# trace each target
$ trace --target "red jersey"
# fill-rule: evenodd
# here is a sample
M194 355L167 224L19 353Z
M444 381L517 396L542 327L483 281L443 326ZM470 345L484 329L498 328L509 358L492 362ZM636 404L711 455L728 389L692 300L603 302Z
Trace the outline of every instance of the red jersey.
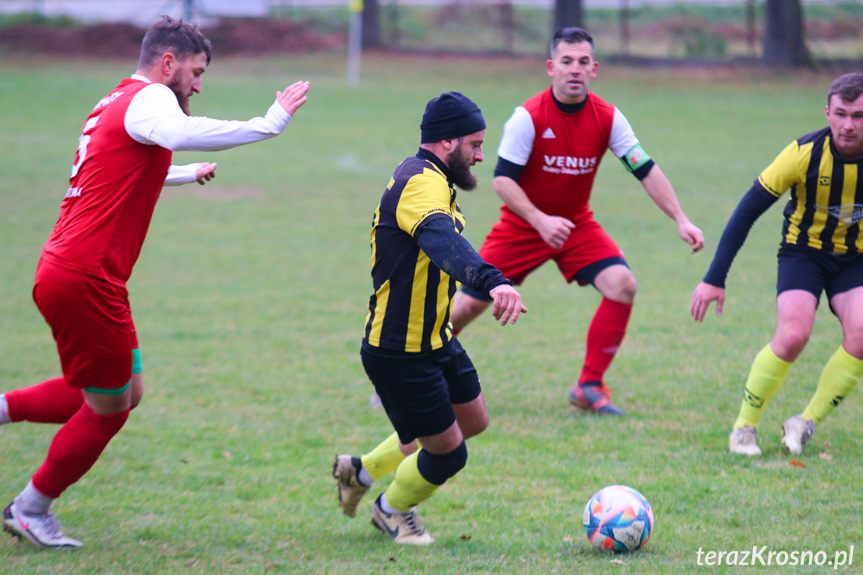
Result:
M547 214L572 218L588 209L588 204L595 177L603 155L608 147L615 107L591 93L581 110L573 114L564 113L553 103L551 90L545 90L522 104L534 121L535 135L531 156L518 182L535 206Z
M589 211L589 201L596 174L606 149L611 149L615 156L622 157L638 142L627 120L619 110L593 93L589 93L583 105L574 112L564 112L555 104L550 87L529 99L518 107L504 128L504 133L498 152L500 157L524 168L518 179L518 183L535 207L547 214L565 217L572 220ZM502 209L504 218L518 218L506 205Z
M127 79L100 101L85 122L70 179L70 186L62 203L59 218L43 249L42 257L62 267L123 285L128 279L141 250L155 206L171 165L172 151L157 145L148 145L137 142L128 134L124 123L127 109L132 99L148 83L135 79Z

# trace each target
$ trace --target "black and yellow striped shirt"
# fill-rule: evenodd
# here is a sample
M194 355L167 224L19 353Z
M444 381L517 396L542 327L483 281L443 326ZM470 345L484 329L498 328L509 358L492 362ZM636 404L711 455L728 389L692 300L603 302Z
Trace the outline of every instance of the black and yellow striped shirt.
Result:
M418 245L417 238L423 227L433 220L447 219L459 235L464 230L465 220L456 201L456 190L448 180L446 166L433 154L421 149L416 156L405 159L396 169L375 212L371 232L371 269L374 293L370 298L364 338L371 346L406 352L424 352L443 347L453 337L449 325L450 305L457 287L456 280L436 266Z
M795 140L780 153L771 165L762 172L757 181L762 188L777 198L790 189L790 198L784 212L783 243L809 247L839 254L860 252L863 247L863 239L860 235L859 224L863 216L863 180L860 176L863 159L853 162L846 162L837 152L833 143L831 131L829 127Z

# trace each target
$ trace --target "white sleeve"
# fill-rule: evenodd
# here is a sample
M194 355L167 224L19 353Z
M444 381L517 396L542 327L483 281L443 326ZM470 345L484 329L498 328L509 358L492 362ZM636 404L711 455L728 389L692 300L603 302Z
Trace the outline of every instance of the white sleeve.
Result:
M197 170L201 167L202 163L195 163L181 166L179 165L171 165L168 174L164 183L165 186L177 186L190 183L197 181Z
M623 114L617 107L615 107L609 143L609 148L616 157L621 158L625 156L631 149L639 143L630 124Z
M256 117L246 122L218 120L204 117L186 116L181 109L173 92L166 85L155 83L142 89L133 97L125 116L126 131L135 140L143 144L156 145L175 151L212 151L226 149L270 138L280 134L290 122L291 117L277 102L271 106L265 117Z
M518 106L504 126L501 140L498 150L499 157L520 166L526 166L532 150L535 137L535 129L532 118L524 107Z

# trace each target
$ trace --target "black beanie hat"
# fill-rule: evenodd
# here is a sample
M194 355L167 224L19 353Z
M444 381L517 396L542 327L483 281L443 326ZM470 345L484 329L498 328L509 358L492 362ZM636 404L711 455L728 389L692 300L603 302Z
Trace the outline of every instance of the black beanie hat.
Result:
M472 101L459 92L446 92L428 102L421 124L421 143L432 143L442 140L459 138L486 129L486 123L480 108Z

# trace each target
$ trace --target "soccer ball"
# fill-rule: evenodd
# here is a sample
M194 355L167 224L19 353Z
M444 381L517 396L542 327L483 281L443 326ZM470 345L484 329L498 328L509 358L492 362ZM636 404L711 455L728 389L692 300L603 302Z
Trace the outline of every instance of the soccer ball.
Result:
M583 523L588 540L596 548L611 552L625 552L634 551L644 546L652 534L654 523L654 516L649 502L636 490L630 487L621 485L606 486L594 494L587 503L583 515Z

